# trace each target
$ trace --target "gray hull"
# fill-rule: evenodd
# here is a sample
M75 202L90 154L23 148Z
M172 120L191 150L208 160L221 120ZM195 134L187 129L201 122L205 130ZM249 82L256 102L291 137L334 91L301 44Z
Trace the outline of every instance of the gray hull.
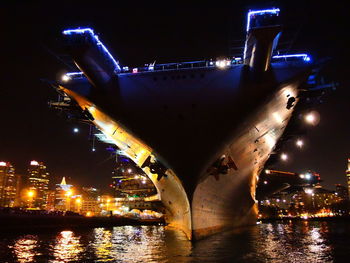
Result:
M257 215L255 192L258 177L265 163L286 126L293 111L293 107L286 107L290 98L297 98L298 88L306 78L310 70L300 65L280 65L276 64L262 79L252 79L245 66L239 65L223 70L212 68L177 70L134 74L119 74L117 82L117 92L112 93L99 87L92 86L84 94L74 86L67 85L60 88L78 103L81 108L89 111L94 118L93 123L109 138L143 169L157 187L159 195L168 211L166 218L169 224L183 230L189 238L199 238L232 227L254 223ZM167 169L163 177L146 164L149 157L153 163L158 162Z

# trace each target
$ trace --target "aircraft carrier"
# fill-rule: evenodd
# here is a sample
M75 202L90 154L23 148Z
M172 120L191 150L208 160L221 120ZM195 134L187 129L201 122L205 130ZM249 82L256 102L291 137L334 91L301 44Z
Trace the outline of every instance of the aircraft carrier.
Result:
M146 173L156 186L160 198L167 210L166 219L168 224L184 231L189 239L197 239L233 227L255 223L257 213L256 188L260 173L291 118L295 106L299 99L298 94L311 73L313 66L311 59L307 54L293 54L275 55L274 53L282 28L279 22L280 9L276 8L249 11L247 17L245 50L241 57L178 63L160 64L152 63L140 68L129 68L119 64L91 28L79 28L63 30L63 36L66 49L80 71L67 73L54 85L61 97L53 106L76 114L85 121L94 125L101 133L103 140L118 147Z

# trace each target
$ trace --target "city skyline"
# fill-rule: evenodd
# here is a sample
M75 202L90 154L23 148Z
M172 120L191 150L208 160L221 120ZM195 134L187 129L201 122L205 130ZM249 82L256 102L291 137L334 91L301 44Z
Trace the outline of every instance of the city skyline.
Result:
M228 41L233 36L240 35L243 40L245 22L244 11L261 6L260 4L247 6L242 2L230 10L224 5L203 5L200 14L194 12L198 6L190 5L185 11L176 5L170 10L163 6L141 5L139 9L134 9L127 5L121 7L117 10L110 10L106 7L100 6L99 14L104 13L104 16L95 14L95 6L71 4L71 10L57 5L52 7L53 12L46 12L46 5L7 4L3 25L6 37L12 40L5 44L5 62L2 70L5 74L2 83L3 94L0 99L4 114L3 121L6 125L1 131L0 159L12 163L20 173L24 173L26 160L41 159L52 169L51 174L59 178L70 177L86 185L108 185L115 161L103 144L97 143L96 152L92 152L92 146L89 140L89 127L66 122L63 118L57 118L56 113L47 107L47 101L55 99L56 95L41 79L58 79L70 69L51 53L62 55L59 48L54 49L63 29L78 26L93 26L100 35L112 53L128 66L141 65L155 61L163 62L182 61L201 58L214 58L228 54ZM295 172L302 172L310 169L320 173L327 188L334 188L334 184L339 183L345 185L346 180L345 171L350 148L349 141L349 110L349 93L345 62L349 57L346 40L338 38L345 32L345 23L340 16L326 21L319 18L326 17L328 6L317 2L318 7L317 11L312 7L317 1L308 1L303 6L283 4L276 2L285 18L291 19L290 26L307 25L298 31L292 50L302 48L314 58L333 57L332 68L328 68L326 72L331 77L331 81L339 82L338 90L330 95L316 110L320 112L321 118L319 125L309 130L304 149L300 151L291 149L289 162L278 165L285 170ZM332 7L334 12L344 12L340 4ZM74 9L79 7L84 10L76 18ZM14 12L18 12L17 21L10 17ZM139 26L146 20L151 26ZM79 133L72 132L75 127L79 127ZM120 16L116 23L113 14ZM133 20L128 20L129 14L133 14ZM161 21L164 25L160 27L157 21Z

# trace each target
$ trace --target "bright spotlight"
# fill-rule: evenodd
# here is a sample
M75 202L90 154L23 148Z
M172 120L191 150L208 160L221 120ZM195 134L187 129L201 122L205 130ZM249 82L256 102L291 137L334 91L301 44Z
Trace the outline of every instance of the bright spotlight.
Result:
M308 124L313 125L317 125L319 123L320 117L319 113L315 111L312 111L308 113L304 116L304 121Z
M74 128L73 131L74 133L78 133L79 131L79 129L78 128Z
M217 62L215 63L218 68L223 69L230 65L230 61L224 60L217 60L219 61L215 61Z
M310 173L306 173L308 174L305 174L305 178L308 180L312 179L311 178L311 174Z
M296 146L300 148L302 148L302 147L304 144L303 140L299 139L296 141Z
M62 76L62 81L67 82L70 80L70 77L65 74L65 75Z
M305 189L305 193L311 195L312 195L314 191L312 190L314 189L307 188L309 189Z
M309 123L313 123L315 120L315 116L312 114L310 113L305 116L305 120Z
M288 155L286 153L282 153L280 157L283 161L286 161L288 159Z

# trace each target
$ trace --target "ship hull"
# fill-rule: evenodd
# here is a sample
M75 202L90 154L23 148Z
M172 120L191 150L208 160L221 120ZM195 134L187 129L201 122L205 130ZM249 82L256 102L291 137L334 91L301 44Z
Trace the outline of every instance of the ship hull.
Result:
M225 229L254 223L257 215L255 192L258 178L277 141L282 134L292 114L294 105L297 101L298 88L306 78L309 70L304 67L297 67L276 66L261 79L251 79L246 67L238 65L227 70L209 69L200 69L118 75L117 95L103 97L95 95L100 87L94 87L93 93L84 92L84 97L68 85L60 88L94 118L93 123L137 164L141 167L154 183L161 199L167 210L166 221L171 225L183 230L190 239L198 239ZM150 159L155 159L167 169L163 177L148 165ZM292 106L287 107L291 97L295 101Z
M251 114L238 130L226 144L217 158L222 157L222 167L221 169L214 165L208 165L208 168L202 172L200 179L196 187L191 201L192 215L192 229L194 238L198 239L223 230L240 226L255 224L258 212L257 205L257 201L255 197L257 184L259 179L259 175L274 148L277 141L283 133L286 126L292 114L293 110L286 108L286 103L289 97L296 97L298 93L298 83L294 82L280 87L263 106ZM230 162L234 161L230 166Z

